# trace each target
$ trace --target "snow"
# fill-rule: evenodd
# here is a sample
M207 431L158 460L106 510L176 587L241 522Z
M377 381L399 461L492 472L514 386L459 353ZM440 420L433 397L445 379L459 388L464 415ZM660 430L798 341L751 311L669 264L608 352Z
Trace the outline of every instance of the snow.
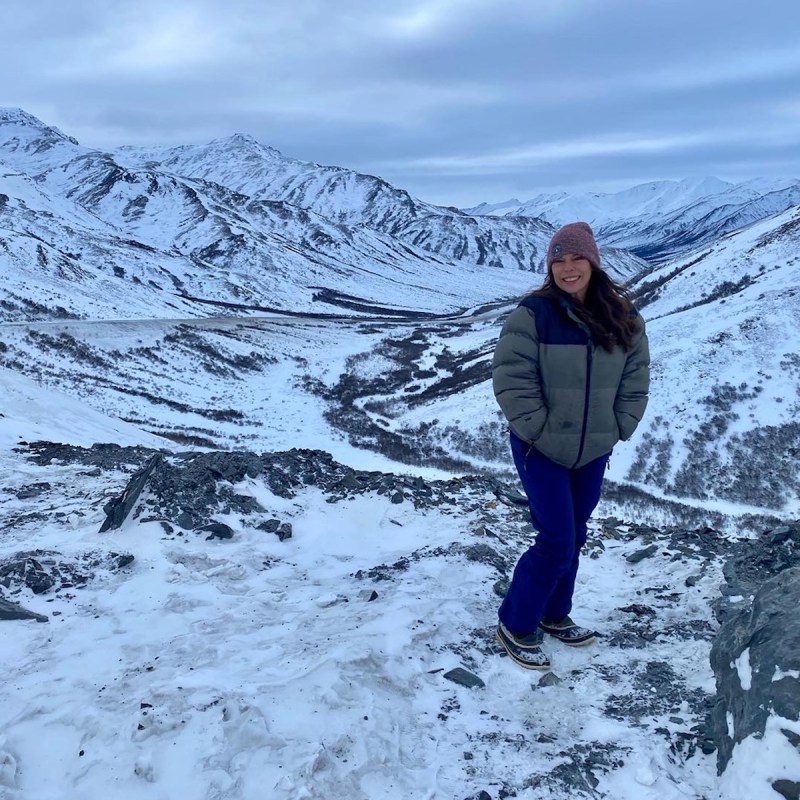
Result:
M752 800L757 797L772 800L780 796L773 790L764 788L779 780L797 782L800 775L800 754L781 731L788 730L796 735L800 734L800 723L777 716L773 713L768 717L763 738L752 735L736 745L729 765L721 778L719 791L726 800Z
M3 342L12 348L3 360L57 390L84 398L93 408L168 435L183 426L188 434L222 446L272 448L282 439L302 447L333 439L334 455L355 464L360 454L324 415L331 410L305 386L311 377L332 391L343 373L378 386L381 373L407 368L413 356L400 354L394 363L381 353L392 333L391 316L426 312L426 318L399 321L394 330L411 342L414 328L428 328L409 346L425 348L412 368L424 376L405 387L356 397L353 403L372 423L393 434L433 423L430 439L451 428L442 445L452 457L480 469L508 471L508 461L463 447L472 434L497 425L497 410L485 383L439 391L456 369L487 363L503 316L522 294L539 284L542 253L552 229L541 220L477 217L426 205L377 178L291 159L241 134L200 146L117 150L109 153L84 148L21 111L0 113L0 127L6 132L0 188L10 198L0 213L6 226L0 296L4 304ZM660 293L643 309L651 341L653 386L648 414L632 440L616 448L609 477L689 505L790 518L800 512L800 492L790 479L781 494L740 474L741 449L758 436L789 439L797 405L798 303L787 302L797 290L796 208L761 221L646 275L637 285L665 280ZM726 188L710 180L645 185L611 197L591 196L612 216L653 201L642 218L656 228L667 207L685 207L703 196L712 207L732 192L741 199L759 202L781 187L760 181ZM209 378L214 363L173 338L190 326L202 341L241 359L264 350L277 360L246 381ZM65 336L96 350L108 365L87 381L85 362L57 351ZM351 314L377 323L374 334L313 318L318 313ZM742 392L721 422L710 402L724 384ZM643 265L626 252L611 250L608 263L620 275L630 275ZM209 413L230 411L229 396L247 418L242 424L210 425ZM711 422L726 425L705 455L692 445ZM166 418L147 396L173 401L193 410ZM674 481L688 472L704 477L693 495ZM727 297L714 296L723 283L740 287ZM264 332L259 337L243 330L247 317ZM439 362L449 350L463 362ZM279 317L268 308L307 315ZM719 474L735 475L733 490Z
M114 442L121 445L141 445L160 448L168 448L170 443L159 437L147 434L137 427L98 412L79 400L54 390L45 390L36 382L12 370L0 366L0 448L7 450L17 445L19 441L58 441L88 447L97 442Z
M731 666L736 668L740 683L744 691L750 691L752 684L752 671L750 661L750 650L748 646L737 658Z
M653 216L657 217L683 208L702 199L739 189L732 184L712 177L698 180L662 181L642 184L614 193L587 193L579 195L569 195L561 193L539 195L524 202L512 200L503 203L491 205L485 204L474 209L469 209L470 213L511 215L526 214L537 215L559 226L578 219L582 219L599 228L628 217ZM753 195L755 189L741 185L747 198Z

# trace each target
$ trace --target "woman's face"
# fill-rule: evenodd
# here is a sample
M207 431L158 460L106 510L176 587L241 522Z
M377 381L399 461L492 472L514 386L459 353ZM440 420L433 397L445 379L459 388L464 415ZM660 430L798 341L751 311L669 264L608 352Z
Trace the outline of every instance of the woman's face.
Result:
M591 277L591 264L586 258L567 253L557 258L552 264L551 268L554 281L557 287L583 304L585 300Z

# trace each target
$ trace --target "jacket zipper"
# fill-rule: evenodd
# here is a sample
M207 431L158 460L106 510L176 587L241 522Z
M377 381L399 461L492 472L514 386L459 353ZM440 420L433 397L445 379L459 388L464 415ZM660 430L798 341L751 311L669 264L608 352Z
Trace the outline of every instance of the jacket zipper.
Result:
M593 357L593 346L590 339L587 343L587 372L582 425L581 436L578 455L571 469L575 469L580 461L584 451L588 417L590 392L591 372Z

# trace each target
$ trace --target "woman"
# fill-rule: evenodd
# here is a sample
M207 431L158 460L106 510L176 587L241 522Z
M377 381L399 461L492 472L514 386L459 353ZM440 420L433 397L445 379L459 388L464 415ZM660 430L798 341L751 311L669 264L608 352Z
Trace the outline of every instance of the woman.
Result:
M515 662L528 669L549 669L550 662L542 647L544 632L569 645L585 645L595 640L596 633L575 624L569 617L580 551L586 540L588 520L599 500L604 472L614 444L631 437L645 410L649 386L649 353L644 323L631 304L628 293L601 269L599 251L589 224L578 221L560 228L551 239L547 255L547 275L542 287L525 298L506 320L493 355L493 393L509 423L513 458L528 499L532 521L537 533L533 546L519 559L499 614L497 640Z

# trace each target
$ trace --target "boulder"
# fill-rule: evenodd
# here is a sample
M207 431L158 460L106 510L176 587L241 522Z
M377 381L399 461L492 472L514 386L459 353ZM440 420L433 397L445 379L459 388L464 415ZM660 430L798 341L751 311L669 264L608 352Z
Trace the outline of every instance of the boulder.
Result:
M708 734L717 747L717 765L720 775L729 763L735 745L751 736L762 737L770 715L796 721L800 716L800 618L796 611L800 606L800 566L782 571L765 582L756 592L751 606L729 617L721 628L711 650L711 664L716 677L717 697L710 716Z

